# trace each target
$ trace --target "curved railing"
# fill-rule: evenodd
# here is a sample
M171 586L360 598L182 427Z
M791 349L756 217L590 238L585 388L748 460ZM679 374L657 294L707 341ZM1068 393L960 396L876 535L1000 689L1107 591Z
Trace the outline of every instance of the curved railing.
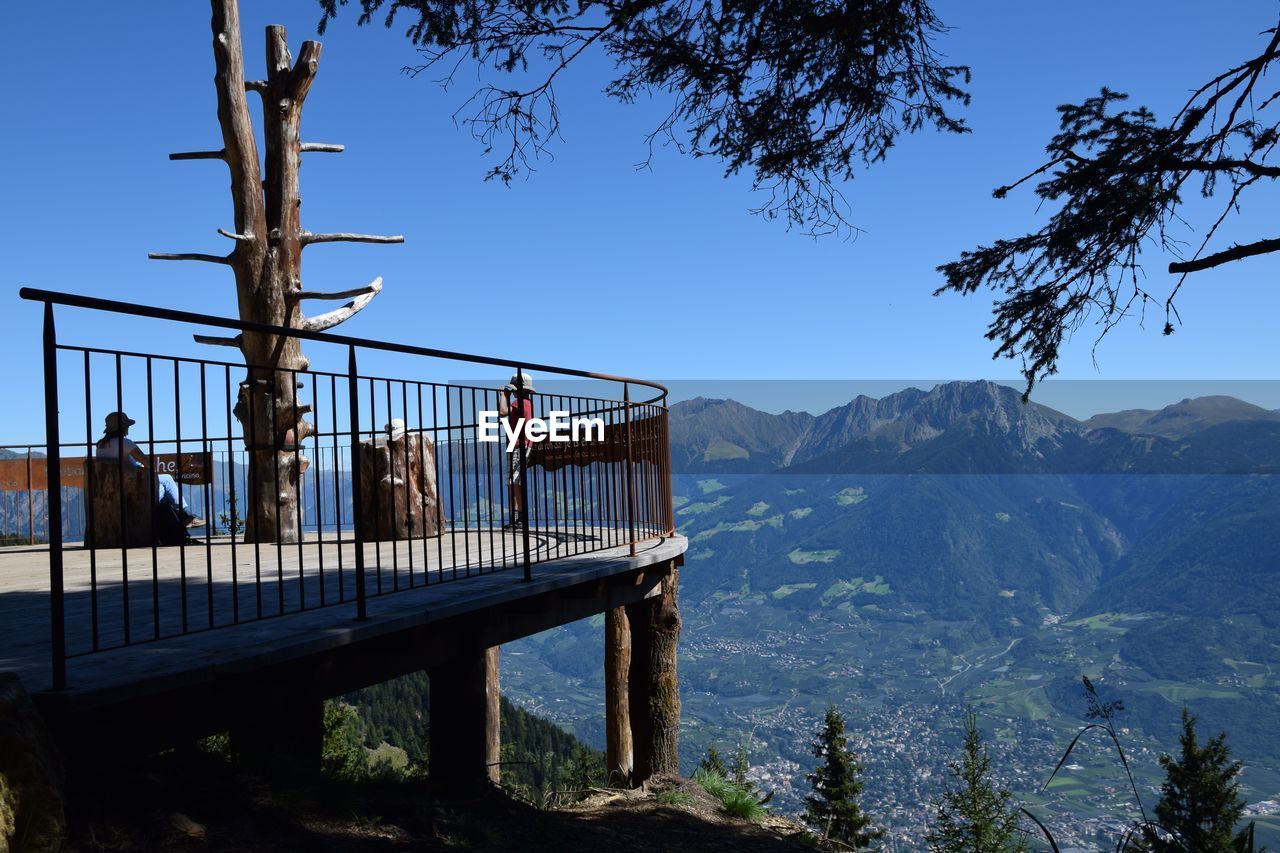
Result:
M651 381L514 359L481 356L26 288L19 295L44 304L45 471L46 502L51 594L54 686L65 686L67 658L321 607L350 604L363 619L370 598L508 569L522 569L527 581L537 563L608 551L634 554L638 544L674 533L665 386ZM307 420L271 447L246 448L246 436L256 435L249 405L247 429L236 416L246 364L72 344L56 339L55 305L304 340L346 350L347 372L253 366L254 394L262 380ZM500 441L489 441L500 390L484 385L367 375L357 369L363 349L589 381L587 388L532 392L534 418L557 412L580 425L561 441L533 444L524 475L511 484L512 457ZM137 424L130 434L151 466L170 477L179 500L205 521L185 544L161 545L165 505L149 497L161 484L117 459L95 460L94 442L105 414L125 410ZM276 509L255 525L264 497L288 496L288 513ZM526 507L526 524L511 525L514 502ZM265 471L266 453L277 470Z

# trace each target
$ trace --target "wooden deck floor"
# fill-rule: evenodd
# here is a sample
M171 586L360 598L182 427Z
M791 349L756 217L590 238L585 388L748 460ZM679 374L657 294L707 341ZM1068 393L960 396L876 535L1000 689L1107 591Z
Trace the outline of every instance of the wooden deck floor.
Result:
M686 549L683 537L655 538L639 545L637 557L629 557L623 530L582 526L530 530L534 584L522 583L522 537L515 532L485 529L448 531L440 538L394 543L367 543L364 547L369 621L355 624L355 545L310 537L300 545L247 545L222 539L183 548L89 550L77 548L63 552L68 655L68 679L73 690L122 687L146 678L171 678L208 665L251 665L300 645L340 641L342 633L390 630L389 625L431 618L601 576L672 559ZM30 691L50 687L49 570L46 549L0 548L0 671L17 671Z

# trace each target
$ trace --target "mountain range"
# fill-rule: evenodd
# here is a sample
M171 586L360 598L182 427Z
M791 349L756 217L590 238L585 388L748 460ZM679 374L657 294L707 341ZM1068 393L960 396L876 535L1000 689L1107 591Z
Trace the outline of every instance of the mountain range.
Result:
M862 396L817 416L802 412L764 413L733 401L701 398L677 403L670 408L673 469L680 473L738 474L786 471L809 473L1011 473L1180 473L1271 473L1280 471L1280 414L1224 395L1187 399L1158 411L1139 409L1096 415L1083 422L1038 403L1024 403L1014 389L988 381L944 383L927 392L913 387L878 399Z

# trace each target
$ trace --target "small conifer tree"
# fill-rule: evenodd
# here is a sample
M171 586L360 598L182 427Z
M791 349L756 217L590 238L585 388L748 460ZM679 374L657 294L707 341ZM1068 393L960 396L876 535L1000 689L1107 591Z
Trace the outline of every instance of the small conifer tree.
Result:
M866 848L883 835L883 831L872 827L870 817L863 812L857 801L864 787L860 777L863 769L848 747L844 717L832 706L827 709L823 726L811 746L812 753L823 762L807 777L813 791L806 799L805 821L817 831L824 840L834 840L842 845L856 849Z
M1025 837L1018 828L1018 811L1008 790L997 788L991 778L989 757L974 713L970 712L965 716L965 738L961 760L948 764L957 782L957 787L948 790L936 804L936 821L926 838L930 851L937 853L1008 853L1026 850Z
M728 773L721 753L715 745L711 743L708 747L706 756L700 762L700 768L707 772L717 774L723 778L727 778Z
M1182 718L1183 732L1180 738L1181 753L1177 758L1164 754L1159 762L1166 771L1166 779L1162 785L1161 798L1155 809L1156 822L1162 832L1147 825L1143 833L1147 848L1158 853L1183 853L1187 851L1252 850L1250 826L1236 833L1236 827L1243 816L1246 804L1239 794L1238 777L1242 767L1240 761L1231 761L1225 731L1200 745L1195 729L1196 719L1184 706Z

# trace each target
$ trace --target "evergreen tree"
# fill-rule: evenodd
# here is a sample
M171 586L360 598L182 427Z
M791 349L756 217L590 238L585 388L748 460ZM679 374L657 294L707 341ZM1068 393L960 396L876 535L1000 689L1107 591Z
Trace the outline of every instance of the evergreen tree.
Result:
M746 792L754 792L756 786L746 777L749 769L749 763L746 748L740 742L733 756L732 773L732 781Z
M699 765L701 769L710 773L715 773L723 778L727 778L728 774L722 755L715 745L712 744L708 746L707 755L701 761Z
M1018 828L1018 812L1011 802L1011 793L1005 789L997 789L990 776L990 758L977 725L976 715L970 711L965 718L965 736L962 759L948 764L958 783L958 788L947 791L937 803L936 826L931 829L926 839L930 850L939 853L1003 853L1026 850L1025 839Z
M1162 784L1161 798L1155 809L1156 821L1163 833L1144 826L1144 839L1149 849L1158 853L1185 853L1189 851L1217 852L1251 848L1249 826L1236 835L1235 828L1243 816L1246 802L1239 796L1237 779L1243 765L1238 761L1231 761L1225 731L1201 745L1195 731L1196 718L1184 707L1182 716L1183 732L1180 739L1181 754L1177 759L1167 754L1161 757L1160 764L1166 771L1166 781Z
M864 786L860 778L863 769L848 747L844 719L833 705L827 710L823 726L811 746L812 753L823 762L807 777L813 792L806 799L805 821L817 830L825 840L833 840L856 849L865 848L883 835L882 830L871 828L871 818L861 810L857 800Z

